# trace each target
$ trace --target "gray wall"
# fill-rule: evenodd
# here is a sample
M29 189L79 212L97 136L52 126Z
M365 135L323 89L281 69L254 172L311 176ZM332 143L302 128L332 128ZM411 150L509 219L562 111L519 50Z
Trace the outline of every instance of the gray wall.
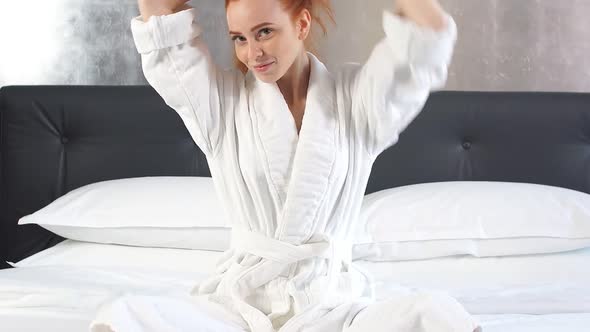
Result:
M590 92L590 0L441 0L442 5L455 17L459 30L459 38L446 89L460 90L545 91L567 91ZM0 86L22 84L98 84L119 85L146 84L129 30L129 19L138 14L136 0L0 0ZM320 42L320 53L328 66L345 61L362 62L367 58L375 42L382 36L381 23L381 10L392 6L393 0L334 0L337 25L331 28L328 38ZM191 4L200 9L201 22L212 53L222 66L231 66L232 48L226 33L227 28L222 0L192 0Z

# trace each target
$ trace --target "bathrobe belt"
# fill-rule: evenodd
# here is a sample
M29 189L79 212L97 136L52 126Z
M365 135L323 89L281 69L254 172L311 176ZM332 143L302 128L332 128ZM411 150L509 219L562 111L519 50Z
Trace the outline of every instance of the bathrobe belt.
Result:
M352 249L352 243L333 239L329 241L324 241L294 245L290 243L271 238L259 233L234 227L232 230L232 246L240 250L286 265L314 257L325 258L329 260L329 269L332 277L339 272L343 264L348 267L351 261Z

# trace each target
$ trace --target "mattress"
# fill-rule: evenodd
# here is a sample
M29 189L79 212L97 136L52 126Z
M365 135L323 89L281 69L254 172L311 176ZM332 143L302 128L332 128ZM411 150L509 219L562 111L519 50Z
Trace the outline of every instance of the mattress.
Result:
M44 332L55 331L67 332L74 331L86 331L97 310L102 304L126 293L157 294L173 295L189 291L193 284L206 277L205 273L170 271L137 268L105 267L47 266L35 266L0 270L0 325L3 331L23 332L28 331Z
M525 332L590 331L590 285L587 281L590 274L590 248L581 250L545 255L528 255L498 258L450 257L429 260L394 262L373 262L359 261L354 263L370 272L374 276L377 298L385 298L390 293L400 288L417 288L442 290L457 298L482 324L484 331ZM194 260L191 268L183 271L148 267L48 265L24 266L0 271L0 324L2 331L29 332L59 331L63 332L86 331L99 305L125 293L158 294L174 295L188 292L194 285L212 272L212 263L222 253L202 251L197 255L203 259L203 268L199 271L200 261Z

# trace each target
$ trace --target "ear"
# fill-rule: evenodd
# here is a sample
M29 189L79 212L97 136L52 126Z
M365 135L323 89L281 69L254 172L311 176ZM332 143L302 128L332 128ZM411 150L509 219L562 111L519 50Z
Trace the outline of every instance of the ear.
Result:
M310 12L306 9L303 9L298 16L296 22L296 26L299 40L305 40L308 36L310 32L311 26L312 21Z

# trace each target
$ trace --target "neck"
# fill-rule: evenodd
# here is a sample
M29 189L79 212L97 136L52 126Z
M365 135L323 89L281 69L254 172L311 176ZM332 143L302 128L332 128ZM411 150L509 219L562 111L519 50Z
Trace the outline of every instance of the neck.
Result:
M278 80L277 84L288 105L304 103L306 98L310 75L310 62L307 53L304 49L297 57L293 64L285 74L285 75Z

